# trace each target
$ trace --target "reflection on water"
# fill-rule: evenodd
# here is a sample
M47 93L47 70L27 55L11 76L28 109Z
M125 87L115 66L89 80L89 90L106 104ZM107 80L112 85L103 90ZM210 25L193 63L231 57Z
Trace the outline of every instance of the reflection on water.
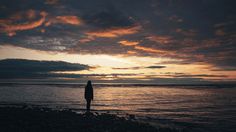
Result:
M124 87L103 87L95 86L94 91L94 100L92 103L92 110L100 110L119 111L125 113L134 114L141 118L144 117L149 120L154 121L158 119L167 119L176 122L184 122L209 126L215 127L217 129L232 130L234 125L236 122L236 88L207 88L197 87L193 88L189 87L178 87L152 86L140 87L136 86ZM0 86L0 104L9 103L26 103L51 107L64 108L71 108L79 110L85 108L85 101L83 97L84 93L84 88L61 87L45 85L14 85L10 86Z

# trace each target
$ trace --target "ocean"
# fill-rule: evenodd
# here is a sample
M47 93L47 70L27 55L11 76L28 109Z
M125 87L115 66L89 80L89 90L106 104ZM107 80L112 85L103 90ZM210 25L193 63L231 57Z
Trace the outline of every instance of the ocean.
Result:
M187 85L156 85L122 84L94 84L94 98L91 108L93 112L105 112L114 113L120 116L134 115L136 120L149 123L153 125L159 125L181 129L187 128L189 130L203 132L213 131L216 132L236 132L236 86L232 85ZM3 107L11 105L15 106L25 104L23 105L40 106L58 109L70 109L79 113L85 111L84 88L85 84L0 84L0 106Z

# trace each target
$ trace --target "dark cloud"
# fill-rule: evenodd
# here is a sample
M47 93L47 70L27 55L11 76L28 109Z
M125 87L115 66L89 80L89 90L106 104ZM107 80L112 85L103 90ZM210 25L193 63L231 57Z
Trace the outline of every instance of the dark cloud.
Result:
M178 72L162 72L161 71L160 76L163 76L177 78L224 78L228 77L227 75L219 74L189 74Z
M225 66L223 67L219 67L211 69L211 71L236 71L236 67Z
M122 73L124 74L120 73L113 73L111 74L77 74L84 77L105 77L110 76L114 77L123 76L134 76L139 75L144 73L134 74L130 74Z
M155 69L159 69L166 68L166 66L149 66L145 68Z
M74 79L91 78L95 79L104 78L102 79L111 78L115 78L125 76L134 76L142 74L143 73L135 74L125 74L120 73L104 74L82 74L64 73L62 72L74 71L89 70L95 67L90 67L90 66L77 63L71 63L60 61L39 61L35 60L15 59L6 59L0 61L0 79L47 79L49 78L54 79L67 78Z
M59 61L39 61L33 60L15 59L8 59L4 60L1 60L0 63L0 78L4 79L9 78L33 78L60 77L67 77L64 75L65 76L61 76L64 74L57 74L53 72L71 71L75 71L88 70L90 67L87 65L80 64L74 63L70 63Z
M133 26L135 23L136 22L118 10L113 7L109 7L99 12L95 12L90 14L87 14L83 17L85 22L88 24L97 28L102 28L102 29L118 27L126 27Z
M167 85L175 84L173 85L179 84L183 85L184 84L208 84L212 83L212 82L204 80L200 78L170 78L164 77L166 78L157 77L159 78L155 77L157 78L149 78L148 80L138 79L117 79L110 81L112 80L106 81L103 82L109 82L116 83L114 82L123 83L133 83L138 84L136 83L145 84L150 84L148 85L153 84L162 85L169 84Z
M158 64L156 65L165 64L172 64L185 65L193 63L191 62L193 61L179 60L171 60L167 61L163 61L155 64Z
M45 79L50 79L54 81L67 78L68 79L77 79L81 81L84 81L89 79L96 80L96 82L110 82L142 83L175 84L186 84L203 83L207 83L211 82L202 78L210 78L214 79L227 77L226 75L200 74L196 74L174 73L170 72L160 73L160 75L146 75L143 73L129 73L131 74L123 73L101 74L83 74L63 73L63 71L75 71L88 70L95 67L89 67L91 66L75 63L70 63L59 61L39 61L33 60L13 59L0 60L0 79L6 80L11 79L39 79L42 81ZM148 67L142 67L120 68L112 68L114 69L123 70L132 69L136 70L142 68L162 68L166 66L150 66ZM143 77L135 79L129 79L129 77L136 77L141 75ZM123 78L128 77L127 80ZM112 79L112 81L109 80Z
M193 78L197 77L201 78L205 77L212 78L218 77L221 78L229 77L226 75L215 75L203 74L199 74L191 75L184 74L180 75L174 75L174 77L186 78L190 78L188 77Z
M118 68L114 67L114 68L111 69L118 70L137 70L143 67L134 67L122 68Z
M207 63L213 65L219 69L226 70L236 68L235 58L236 54L236 45L235 33L236 21L235 0L229 0L225 1L219 0L206 0L202 1L190 0L181 0L177 1L169 0L165 1L161 0L100 0L98 3L93 0L46 0L48 1L36 0L32 1L26 0L1 0L0 15L0 33L1 37L0 41L0 45L9 44L21 47L47 51L55 51L71 53L92 54L117 54L139 56L165 57L183 60L176 62L164 62L167 63L184 64L201 63ZM126 42L137 42L132 44Z
M124 67L122 68L114 67L111 69L118 70L136 70L145 68L152 69L157 69L166 68L166 66L149 66L145 67Z

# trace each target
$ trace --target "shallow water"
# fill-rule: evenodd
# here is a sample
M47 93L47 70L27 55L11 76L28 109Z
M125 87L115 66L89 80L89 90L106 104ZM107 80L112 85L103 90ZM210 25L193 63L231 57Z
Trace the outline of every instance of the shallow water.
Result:
M236 88L231 87L229 88L222 88L202 86L131 86L133 85L125 86L106 86L94 85L94 100L92 103L92 109L95 111L108 111L117 113L121 115L125 113L131 114L135 114L137 119L150 122L153 124L160 124L173 127L188 127L197 131L235 131L236 117ZM28 104L37 105L55 108L70 108L79 111L85 108L85 101L83 97L84 91L83 86L78 85L0 85L0 103L2 106L6 104L20 104L24 103Z

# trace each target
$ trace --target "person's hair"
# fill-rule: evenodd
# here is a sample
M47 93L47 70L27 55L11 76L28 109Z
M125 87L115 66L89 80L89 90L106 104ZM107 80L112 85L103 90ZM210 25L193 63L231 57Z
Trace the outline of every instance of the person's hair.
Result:
M87 86L91 86L92 84L91 85L91 80L88 80L87 85Z

